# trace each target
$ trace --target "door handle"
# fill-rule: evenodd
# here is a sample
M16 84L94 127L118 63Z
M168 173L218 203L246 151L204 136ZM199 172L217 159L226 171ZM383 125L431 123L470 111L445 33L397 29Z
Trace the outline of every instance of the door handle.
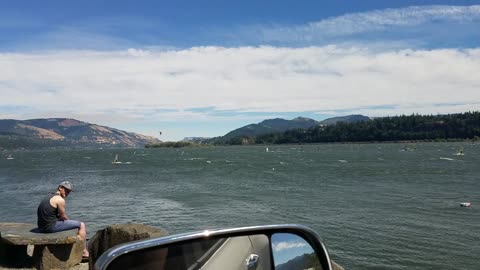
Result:
M246 259L246 264L247 270L255 270L257 267L259 259L259 255L255 254L250 254Z

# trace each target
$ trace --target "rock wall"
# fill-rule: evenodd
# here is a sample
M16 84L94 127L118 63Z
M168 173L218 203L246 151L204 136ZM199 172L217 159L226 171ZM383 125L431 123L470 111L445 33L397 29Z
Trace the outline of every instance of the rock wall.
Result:
M164 236L169 234L164 230L143 224L131 223L126 224L114 224L96 232L89 242L89 251L90 255L89 260L89 269L92 269L99 256L109 249L120 244L138 240Z

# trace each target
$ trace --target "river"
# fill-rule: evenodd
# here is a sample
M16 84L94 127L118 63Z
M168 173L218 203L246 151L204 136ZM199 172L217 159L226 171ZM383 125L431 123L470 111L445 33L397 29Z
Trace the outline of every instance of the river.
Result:
M67 199L67 213L70 218L85 221L90 238L98 229L114 223L137 222L160 227L171 233L177 233L215 228L284 223L300 223L315 229L322 237L335 261L348 269L480 269L480 143L349 144L281 145L255 146L188 148L175 149L69 150L47 150L4 152L0 160L1 207L0 222L36 222L36 207L44 195L55 190L59 182L67 179L75 184L75 190ZM116 153L123 164L111 164ZM460 207L460 202L471 201L472 207ZM465 156L455 155L462 148ZM15 159L5 159L11 153Z

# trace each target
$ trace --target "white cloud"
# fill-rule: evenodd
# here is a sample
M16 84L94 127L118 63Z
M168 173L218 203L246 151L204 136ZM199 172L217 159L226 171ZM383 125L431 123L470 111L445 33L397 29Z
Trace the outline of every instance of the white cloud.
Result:
M336 114L361 113L372 116L391 115L402 113L448 113L479 109L480 99L480 61L480 49L405 50L382 52L375 52L365 48L326 46L302 48L248 47L233 48L213 47L197 47L186 50L150 51L131 49L124 51L70 51L24 54L0 54L0 115L16 115L22 118L31 112L37 115L88 115L87 119L98 118L141 120L208 121L215 116L215 110L228 110L240 112L332 112ZM191 111L192 108L212 108L213 111L203 112ZM14 107L29 108L11 112Z
M286 242L282 242L274 243L272 248L275 252L279 252L285 250L295 248L302 248L307 247L309 246L305 243L301 242L288 241Z
M303 42L319 42L336 37L348 36L370 32L395 28L398 33L399 28L417 26L434 22L437 24L440 22L451 23L474 23L479 24L480 18L480 5L464 6L453 6L437 5L435 6L413 6L404 8L376 10L367 12L346 14L346 15L326 19L304 25L283 27L266 27L260 29L263 39L269 41L288 42L288 41L296 43ZM356 39L362 39L358 35Z
M145 50L136 49L132 48L129 48L127 51L130 55L139 57L144 56L148 56L149 54L149 52Z

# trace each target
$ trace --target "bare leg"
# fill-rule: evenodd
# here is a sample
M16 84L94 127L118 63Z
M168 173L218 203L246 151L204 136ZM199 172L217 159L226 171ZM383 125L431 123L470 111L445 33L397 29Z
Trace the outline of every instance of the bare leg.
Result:
M84 254L82 255L86 257L90 255L89 254L87 247L86 238L86 227L84 223L82 221L81 224L78 234L80 239L85 241L85 245L83 253Z

